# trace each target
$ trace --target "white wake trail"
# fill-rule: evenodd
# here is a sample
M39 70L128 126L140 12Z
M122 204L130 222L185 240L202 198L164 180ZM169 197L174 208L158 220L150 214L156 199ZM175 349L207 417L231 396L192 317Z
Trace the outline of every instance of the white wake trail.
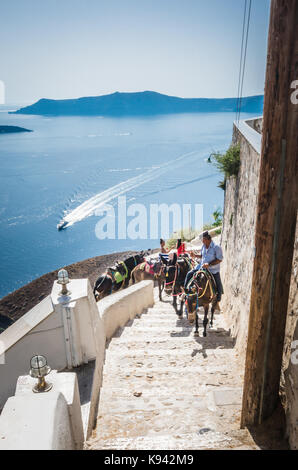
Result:
M90 216L95 215L96 211L115 198L150 181L168 171L185 164L185 160L199 153L195 151L183 155L173 160L162 165L158 168L154 168L142 174L122 182L103 191L92 197L80 205L64 217L60 224L63 224L63 228L68 227Z

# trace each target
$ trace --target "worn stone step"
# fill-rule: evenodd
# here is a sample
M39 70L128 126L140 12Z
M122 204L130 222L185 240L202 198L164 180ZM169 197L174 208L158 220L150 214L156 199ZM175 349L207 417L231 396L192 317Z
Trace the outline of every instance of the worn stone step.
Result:
M109 439L114 437L123 438L135 438L139 436L150 436L158 434L171 433L191 433L207 427L212 429L233 431L239 430L240 424L239 413L240 415L241 404L237 405L220 407L216 407L209 396L184 401L186 406L183 406L183 401L177 403L174 399L165 400L164 406L158 407L154 402L152 407L147 407L139 409L136 401L136 409L128 410L124 402L123 408L119 407L119 411L107 406L100 408L97 421L98 425L98 436L102 439Z
M195 390L189 389L177 391L176 387L157 387L149 386L140 388L137 384L131 383L129 388L123 389L110 387L101 391L101 400L98 413L100 415L107 413L111 414L118 413L122 413L134 410L143 411L161 408L172 407L185 408L186 412L194 406L216 412L220 408L230 406L240 406L242 401L242 389L227 386L217 389L210 385L197 386Z
M177 350L182 352L185 348L193 348L195 355L198 350L210 348L217 349L232 349L234 345L234 340L231 338L222 338L221 336L213 334L212 335L208 334L206 338L201 336L198 338L193 335L190 335L183 338L179 337L178 338L172 337L170 341L168 335L151 337L137 336L132 341L131 337L120 336L112 339L108 346L107 351L117 350L121 351L126 348L145 351L154 350L159 348L165 350Z
M195 408L195 405L192 409L192 417L190 420L190 414L185 414L185 410L177 407L169 407L165 410L157 409L152 409L144 411L135 410L110 414L104 413L98 415L98 432L97 436L101 439L122 438L136 438L140 436L155 436L159 434L170 433L188 433L195 432L201 428L210 427L215 428L216 422L211 423L208 409L201 407Z
M127 337L144 338L153 338L165 336L170 337L187 337L191 335L193 336L195 331L195 327L188 325L177 325L173 324L168 326L147 326L143 324L140 324L133 327L126 327L121 331L117 332L116 337L129 338ZM217 335L216 330L208 329L207 332L207 336L211 337ZM203 327L201 321L199 324L199 336L203 338ZM226 337L223 335L223 339Z
M229 350L233 349L234 341L232 338L223 338L214 334L207 335L206 339L202 336L196 337L192 334L183 337L179 336L172 336L169 338L168 334L164 335L160 335L149 338L143 335L137 335L133 338L129 336L122 335L117 338L113 338L111 342L110 342L106 351L108 352L116 350L120 351L125 350L125 348L138 350L149 351L159 348L165 351L178 350L177 353L182 352L186 349L192 349L195 355L198 350L215 349L213 350L221 349L225 349Z
M137 385L129 391L128 390L124 396L116 393L110 393L102 394L98 410L98 416L102 416L107 413L113 415L120 413L133 412L143 412L155 410L164 410L166 414L168 409L179 409L180 411L184 408L185 412L194 407L200 409L204 412L208 406L205 395L202 391L202 394L191 395L178 394L174 390L170 390L171 394L164 394L158 393L154 394L142 389L142 393Z
M193 368L193 373L199 374L199 376L192 380L192 373L186 373L183 368L177 368L174 372L172 368L167 367L163 368L148 368L140 370L133 368L128 369L124 371L116 369L110 369L110 372L105 371L104 375L105 385L112 387L130 387L131 383L133 388L137 384L151 384L155 387L159 380L161 388L166 384L170 387L177 388L177 380L185 388L192 382L194 386L198 387L204 384L215 386L220 386L229 383L233 384L233 382L240 376L237 374L231 374L216 372L214 374L206 373L204 366ZM184 377L180 377L182 373Z
M196 342L192 342L190 338L186 343L176 342L174 346L173 341L169 346L165 343L158 342L162 356L170 354L177 354L177 358L185 356L193 358L199 357L205 359L213 357L222 359L227 358L235 359L233 349L229 347L223 347L221 344L215 348L208 342L204 342L203 346ZM133 350L135 343L123 343L122 346L118 344L117 345L111 344L111 348L106 351L106 358L111 357L115 354L118 356L120 361L122 356L124 362L125 359L125 351L124 344L129 345L130 349L129 356L133 356L135 351L135 358L140 358L142 355L144 358L149 356L156 357L158 354L158 349L154 348L151 348L152 343L146 345L146 350L142 352L141 350Z
M105 387L101 390L100 395L101 401L113 401L114 399L119 400L131 399L138 400L139 397L134 396L133 393L141 391L141 395L142 399L161 398L167 399L170 397L179 397L179 399L198 397L204 397L213 390L213 387L203 385L199 386L194 390L188 388L177 393L177 388L174 386L169 386L166 384L160 386L155 382L147 382L141 390L138 386L138 382L131 381L128 385L128 387L112 387L114 386Z
M188 368L190 375L196 371L202 372L202 366L205 372L209 373L208 368L208 363L207 358L186 356L185 355L179 357L173 356L172 357L151 356L139 358L132 358L123 357L116 362L116 361L109 362L105 364L103 372L104 376L108 374L117 374L123 371L127 374L136 373L143 373L150 372L150 370L162 371L166 370L168 374L174 373L176 375L178 371L184 373L189 373L183 370ZM221 364L221 361L217 362ZM211 355L208 356L210 359Z
M221 373L234 375L240 372L236 366L234 358L230 357L228 361L224 364L222 363L221 358L223 356L215 356L215 351L207 352L206 356L201 355L198 359L195 355L192 362L186 361L186 365L180 362L178 358L173 358L172 361L160 363L155 357L148 356L139 360L137 358L132 365L128 365L126 361L109 361L105 363L103 371L104 375L111 373L125 374L150 372L153 370L162 373L172 373L174 374L183 373L190 376L196 373L202 373L210 375ZM184 356L188 360L188 356ZM140 365L136 363L140 361Z
M124 450L129 450L133 449L140 450L210 450L259 450L259 447L255 444L247 431L241 431L232 433L218 432L207 427L199 429L192 433L161 434L149 436L139 436L134 438L94 439L89 442L88 447L91 450L107 449ZM192 456L176 456L173 458L169 454L168 463L183 464L191 463ZM147 462L146 457L141 455L139 461ZM149 462L159 464L158 458Z
M223 349L220 343L215 343L213 346L219 345L211 349L205 348L198 344L194 350L194 344L190 341L187 342L183 344L183 348L178 344L174 346L158 342L159 343L152 343L144 345L146 349L135 349L135 344L128 343L116 344L117 345L111 344L110 347L106 351L106 364L109 361L117 361L135 360L141 363L143 359L147 359L151 358L155 360L168 358L171 361L179 361L180 359L193 361L201 355L206 358L209 354L216 354L220 351L225 351L220 354L228 354L233 358L233 353L232 349Z
M158 394L158 387L162 388L176 389L177 393L181 390L186 391L191 387L192 394L196 394L202 387L216 388L225 386L234 386L235 382L240 378L236 375L220 375L216 373L212 375L205 373L203 367L192 370L193 374L188 373L182 369L178 369L174 372L168 369L149 369L145 371L128 371L117 373L112 372L104 376L104 386L103 390L107 388L121 388L141 392L148 389L156 390ZM177 391L177 383L179 383L179 387ZM194 373L196 376L192 377Z

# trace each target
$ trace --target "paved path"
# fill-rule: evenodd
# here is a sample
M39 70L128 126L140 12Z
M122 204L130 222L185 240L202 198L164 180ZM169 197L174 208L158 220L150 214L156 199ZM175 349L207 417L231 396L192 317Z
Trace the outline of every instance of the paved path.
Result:
M158 299L158 293L155 288L155 306L118 331L107 348L103 382L98 413L97 427L87 445L89 449L252 449L258 448L254 443L248 431L239 429L243 375L238 365L233 341L225 327L223 315L215 315L214 329L208 329L207 339L202 336L202 326L203 312L200 312L200 338L193 337L194 328L190 326L185 316L179 321L167 296L162 303Z

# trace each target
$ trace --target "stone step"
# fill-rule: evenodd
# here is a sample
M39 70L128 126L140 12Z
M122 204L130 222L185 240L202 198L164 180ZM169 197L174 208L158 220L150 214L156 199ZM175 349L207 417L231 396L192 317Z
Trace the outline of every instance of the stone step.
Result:
M139 436L147 436L166 433L188 433L195 432L199 429L208 427L212 429L233 431L234 430L239 430L240 424L240 416L241 402L223 406L216 406L211 393L205 397L198 396L191 399L181 396L176 396L182 399L177 401L175 396L171 397L167 397L162 401L155 400L140 401L138 397L135 400L115 402L115 405L107 403L100 404L97 423L98 423L98 436L102 439L109 439L113 437L124 438L135 438Z
M131 382L146 383L155 383L159 380L161 386L166 383L175 385L175 382L180 381L185 388L191 380L196 387L205 384L220 385L239 377L239 374L235 373L230 375L226 372L221 372L207 373L204 364L200 367L192 367L192 370L188 372L182 367L159 367L136 368L118 369L114 367L105 370L103 376L107 384L122 387L123 385L128 386L127 383ZM192 378L194 374L198 374L198 377Z
M117 361L110 361L105 364L103 372L104 375L111 374L117 374L123 371L127 374L136 373L146 373L153 370L160 371L166 370L168 374L175 373L176 375L176 370L180 371L183 373L189 373L183 369L188 368L190 375L196 371L202 373L202 367L206 373L210 372L205 370L208 366L208 360L200 357L183 356L179 357L173 356L172 357L150 356L139 358L132 358L122 357ZM217 364L221 364L223 355L218 358ZM212 357L211 353L208 357Z
M136 338L141 337L148 339L165 336L170 337L187 337L194 334L196 327L187 325L186 326L173 324L168 326L147 326L143 324L140 324L133 327L127 327L122 330L117 332L116 337ZM213 329L207 328L207 336L213 336L218 335L224 339L226 336L216 332L217 331ZM203 327L201 321L199 324L199 336L203 337Z
M94 439L89 442L88 447L91 450L105 450L109 449L122 450L181 450L223 450L227 449L232 450L259 450L259 448L253 441L247 431L240 431L232 433L218 432L207 427L203 427L191 433L159 434L148 436L139 436L132 438L126 438ZM175 456L174 459L169 454L168 463L183 464L191 463L191 456ZM148 462L145 456L139 455L139 461ZM158 464L158 458L150 462Z
M121 388L141 392L150 388L154 390L159 387L162 388L176 389L179 382L179 390L186 391L191 387L192 392L196 393L202 386L214 388L226 386L233 386L240 377L234 374L228 375L216 373L212 375L206 373L205 368L200 368L195 368L190 372L186 371L182 368L174 370L169 368L159 369L150 369L138 371L134 370L129 371L125 370L124 372L112 370L108 373L104 374L104 384L103 391L107 388ZM156 393L159 393L157 389Z
M109 414L110 413L103 413L98 415L98 432L97 436L101 439L122 438L136 438L140 436L155 436L167 433L173 434L194 433L203 428L221 429L219 420L215 417L211 419L209 410L203 404L195 403L191 409L191 413L185 413L185 408L169 406L165 409L136 410Z
M107 413L113 415L120 413L133 412L149 412L153 410L164 410L166 414L168 409L174 409L185 410L185 412L195 406L204 412L208 406L206 399L205 394L188 395L178 394L171 388L167 394L160 394L157 388L154 395L153 390L149 393L145 390L140 391L139 387L135 387L123 394L117 394L114 388L114 393L108 392L101 394L101 398L98 410L98 416L102 416Z
M200 384L194 389L180 387L179 391L173 386L167 387L166 384L163 386L158 386L152 382L143 387L138 386L137 382L131 382L128 387L124 388L107 387L101 390L100 396L101 406L110 413L112 408L115 412L115 407L123 407L119 410L123 412L127 402L130 407L127 411L131 408L141 407L145 410L148 406L151 408L164 406L175 405L183 406L187 408L192 405L197 400L204 401L204 407L207 403L213 405L209 408L213 410L218 406L225 406L231 404L240 405L242 400L242 389L235 388L227 385L218 388L213 384L204 385ZM223 390L228 390L228 392L223 392Z
M200 357L207 358L209 354L214 356L213 352L217 355L221 351L221 356L224 354L233 357L233 352L232 348L223 348L220 342L219 342L217 347L215 347L217 343L213 343L213 348L204 347L200 344L195 344L196 348L194 350L194 343L190 341L183 343L183 348L180 342L175 345L167 345L169 344L159 342L155 343L143 343L143 349L135 349L135 344L129 343L130 342L117 344L111 343L109 348L106 351L106 357L105 362L112 361L136 360L142 363L142 359L147 359L151 358L155 360L169 358L170 361L183 359L194 360Z
M217 360L223 362L223 367L225 366L224 361L230 362L230 361L234 362L233 351L232 349L205 349L197 348L195 351L192 347L186 348L168 351L170 350L165 350L163 354L154 354L148 349L144 354L130 353L125 356L125 352L120 350L118 355L114 350L106 354L106 360L104 368L113 367L119 368L128 367L144 368L148 367L148 362L152 362L154 367L178 366L179 362L183 368L184 366L191 367L201 365L208 368L208 360ZM176 355L171 353L176 351ZM108 358L111 358L110 362Z
M125 348L145 351L154 350L159 348L165 351L175 350L178 349L180 353L186 348L188 349L192 347L194 350L194 355L199 350L209 348L217 349L221 348L232 349L234 344L234 340L228 337L226 338L212 333L212 335L208 329L207 337L200 336L199 338L195 337L192 334L183 338L179 337L177 338L171 337L169 342L169 336L165 335L162 337L158 336L153 338L152 337L136 336L133 340L129 337L121 336L112 339L108 346L107 351L117 350L121 351Z
M215 389L211 386L199 385L195 390L188 388L178 393L176 386L169 386L166 384L160 386L152 381L145 384L141 391L141 395L140 397L136 397L133 393L139 393L140 389L137 386L137 382L130 381L127 387L115 387L111 386L101 389L100 396L101 401L125 400L128 399L139 400L141 398L146 400L158 397L158 399L169 399L169 397L177 397L181 400L197 397L203 397Z
M142 341L134 342L133 344L129 341L123 341L116 344L111 343L108 350L106 350L106 358L112 357L113 355L122 357L131 355L139 358L144 356L148 357L152 354L153 356L158 355L165 356L163 355L175 354L178 356L194 357L200 355L205 358L207 358L206 350L210 347L209 343L204 347L197 343L195 343L190 340L182 346L179 342L168 344L167 340L155 341L148 343ZM218 351L224 348L221 342L217 342L212 345L214 347L212 350ZM227 350L232 350L232 343L229 345L225 345ZM146 348L146 352L144 352L144 348Z
M181 314L179 309L177 313L173 307L172 308L162 311L160 309L154 310L147 310L142 312L142 314L136 316L132 321L136 323L142 321L151 319L155 321L162 320L171 322L174 321L179 321L181 317L177 314ZM222 314L214 314L214 319L220 322L224 322L224 318ZM199 318L202 319L204 318L204 312L201 308L198 312ZM187 312L183 308L182 315L183 319L187 320ZM211 318L211 313L209 310L208 317L210 321Z
M160 313L160 310L158 313L152 312L147 311L142 313L141 316L135 317L135 323L143 321L153 321L158 323L161 322L172 322L173 320L180 321L180 316L179 318L175 311L174 308L172 311L168 312L164 312ZM204 318L204 312L200 310L199 309L198 315L199 313L199 318ZM220 315L215 314L213 318L217 320L221 318ZM186 313L184 309L183 312L183 319L187 320ZM208 316L210 320L211 316L210 312L209 311L209 315Z

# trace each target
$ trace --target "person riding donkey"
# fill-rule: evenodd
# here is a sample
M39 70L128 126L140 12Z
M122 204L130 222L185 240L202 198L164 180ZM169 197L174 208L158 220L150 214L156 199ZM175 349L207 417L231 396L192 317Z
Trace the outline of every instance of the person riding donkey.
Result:
M219 302L221 301L221 297L223 293L223 288L220 275L220 264L223 259L222 248L214 243L208 231L203 233L203 245L201 251L201 255L195 257L201 258L201 262L192 270L188 272L185 279L184 288L185 293L189 292L188 291L188 287L189 282L195 274L197 272L201 269L206 269L212 274L216 284L217 296L217 304L215 310L221 311L220 310Z

